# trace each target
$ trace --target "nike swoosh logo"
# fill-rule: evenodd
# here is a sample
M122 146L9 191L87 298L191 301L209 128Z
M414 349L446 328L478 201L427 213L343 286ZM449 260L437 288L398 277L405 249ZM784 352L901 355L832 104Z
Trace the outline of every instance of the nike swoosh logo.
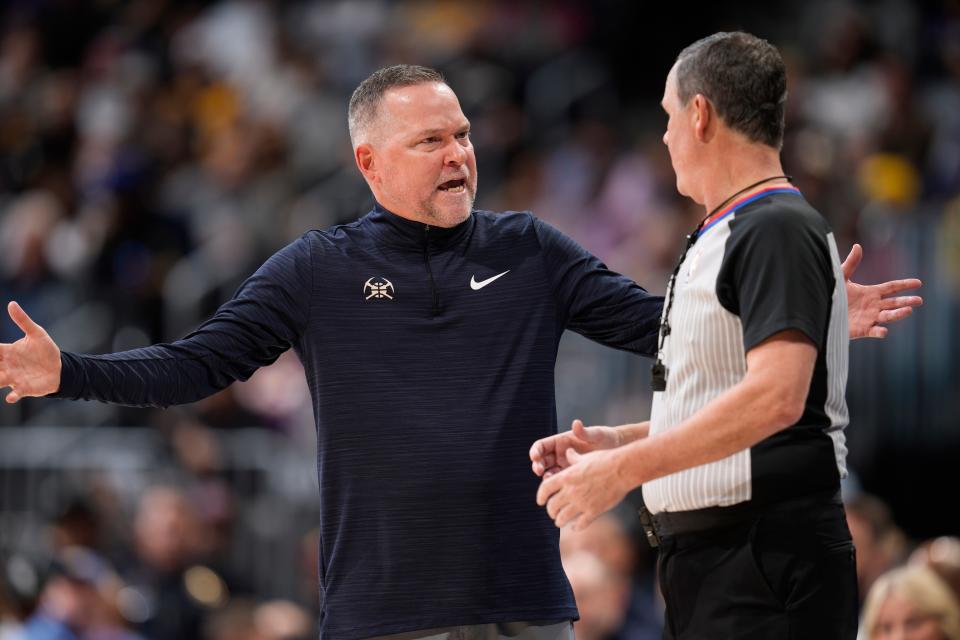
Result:
M503 276L510 272L508 270L499 274L478 282L473 275L471 277L470 285L472 290L479 290Z

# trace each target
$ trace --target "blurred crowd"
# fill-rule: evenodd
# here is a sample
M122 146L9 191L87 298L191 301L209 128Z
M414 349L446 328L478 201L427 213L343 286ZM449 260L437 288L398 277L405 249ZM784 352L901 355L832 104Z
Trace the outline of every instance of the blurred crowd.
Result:
M765 12L735 1L695 31L670 22L667 28L629 3L339 0L324 1L8 0L0 13L0 300L16 299L67 351L114 351L178 338L215 310L264 259L306 230L350 221L368 211L373 201L352 162L346 128L346 102L355 85L377 67L401 61L432 65L443 70L471 120L480 169L479 208L531 210L646 287L661 293L683 237L704 212L677 194L662 136L665 119L658 105L666 73L679 49L711 31L744 27L774 41L787 59L790 81L784 165L807 198L830 219L842 251L858 240L867 252L857 279L866 283L914 274L924 279L925 308L880 346L854 349L850 373L851 467L866 475L884 442L948 449L960 443L960 336L951 328L960 311L960 2L816 0ZM299 362L287 354L247 381L175 414L56 401L31 401L0 409L0 427L147 425L157 429L167 471L126 484L92 473L49 496L4 457L0 511L0 639L105 638L264 640L312 637L317 602L315 545L308 525L251 537L247 529L277 513L254 499L257 482L239 482L225 448L230 427L260 427L310 449L313 413ZM865 609L864 638L883 638L894 614L914 611L903 625L938 620L947 638L958 639L955 594L960 585L960 542L949 537L912 545L883 501L860 493L848 502L864 597L876 583ZM651 554L626 507L581 534L562 533L563 556L582 614L577 638L659 638L660 616ZM646 417L650 408L643 360L566 341L558 370L560 416L612 423ZM259 556L296 576L278 601L242 556ZM48 521L26 528L18 520L44 500ZM19 338L14 324L0 324L0 341ZM271 538L274 548L236 542ZM926 531L955 534L933 520Z
M314 637L315 604L307 607L290 600L258 598L217 562L221 534L214 523L197 513L196 504L181 488L155 484L144 492L136 508L128 547L109 544L104 527L111 524L97 508L82 502L73 503L51 523L48 533L51 552L46 559L17 552L6 556L0 587L0 637L4 640L140 640L163 639L256 640L307 640ZM107 559L110 552L118 553L114 561Z
M204 487L195 482L151 484L141 492L128 526L112 496L102 489L63 505L43 533L45 554L6 549L0 567L0 640L304 640L314 637L318 602L315 533L309 532L299 541L299 590L293 598L277 598L258 592L233 572L225 551L231 535L231 508L209 509L215 482ZM894 520L888 506L879 498L855 490L844 494L848 521L857 551L857 571L862 603L861 638L865 639L960 640L960 537L942 536L920 542L911 542ZM658 640L662 634L663 604L657 585L654 553L640 532L634 510L624 504L582 531L562 530L560 548L564 567L573 588L581 618L574 626L577 640Z

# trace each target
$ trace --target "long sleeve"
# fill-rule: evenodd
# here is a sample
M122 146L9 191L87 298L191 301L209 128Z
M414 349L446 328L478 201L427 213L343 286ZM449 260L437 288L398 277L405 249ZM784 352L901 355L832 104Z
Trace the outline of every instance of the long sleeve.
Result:
M220 308L214 316L181 340L117 353L94 356L62 352L61 388L50 397L94 400L136 406L163 407L195 401L217 392L237 380L245 380L259 367L270 364L299 340L309 321L313 272L310 239L305 235L278 252L242 285L234 297Z
M655 354L663 301L662 297L652 295L630 279L607 268L602 262L571 239L543 221L535 219L537 235L543 251L546 269L562 312L564 327L606 346L634 352L651 357Z

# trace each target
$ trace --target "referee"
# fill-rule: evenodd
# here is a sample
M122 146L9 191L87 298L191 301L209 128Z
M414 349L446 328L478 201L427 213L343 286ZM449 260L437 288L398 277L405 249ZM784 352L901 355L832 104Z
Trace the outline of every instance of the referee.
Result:
M670 119L664 137L677 177L678 190L704 206L706 215L691 236L669 284L653 373L654 395L651 422L615 429L578 427L565 441L584 440L567 454L569 467L546 475L537 497L558 526L582 527L637 486L643 484L645 530L652 544L660 546L659 573L666 604L666 638L855 638L857 622L857 593L854 550L839 497L840 479L846 474L844 428L849 420L844 397L848 362L847 294L832 230L784 174L779 156L783 136L786 77L782 58L770 43L745 33L717 33L682 50L668 76L662 105ZM533 447L534 470L543 473L543 456L558 449L556 438ZM623 446L581 454L577 452L627 441Z

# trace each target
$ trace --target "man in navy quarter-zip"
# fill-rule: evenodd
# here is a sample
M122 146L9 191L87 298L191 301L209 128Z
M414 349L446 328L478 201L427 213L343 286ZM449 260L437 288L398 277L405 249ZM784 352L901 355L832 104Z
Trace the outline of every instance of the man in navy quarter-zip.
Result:
M8 311L26 335L13 345L0 345L0 385L12 388L6 400L41 395L160 407L197 400L248 376L292 346L304 364L316 416L321 513L320 538L321 636L329 639L509 636L522 639L573 638L570 623L578 614L559 560L557 529L534 501L538 479L528 472L527 451L531 442L555 432L554 367L561 334L568 328L606 345L650 356L655 352L662 301L604 265L570 239L528 213L473 211L478 174L467 121L453 92L432 69L402 65L379 70L358 86L350 102L349 123L356 163L378 201L372 212L353 223L307 233L271 257L211 319L177 342L99 356L64 353L14 302ZM880 289L863 288L860 327L872 327L880 311Z

